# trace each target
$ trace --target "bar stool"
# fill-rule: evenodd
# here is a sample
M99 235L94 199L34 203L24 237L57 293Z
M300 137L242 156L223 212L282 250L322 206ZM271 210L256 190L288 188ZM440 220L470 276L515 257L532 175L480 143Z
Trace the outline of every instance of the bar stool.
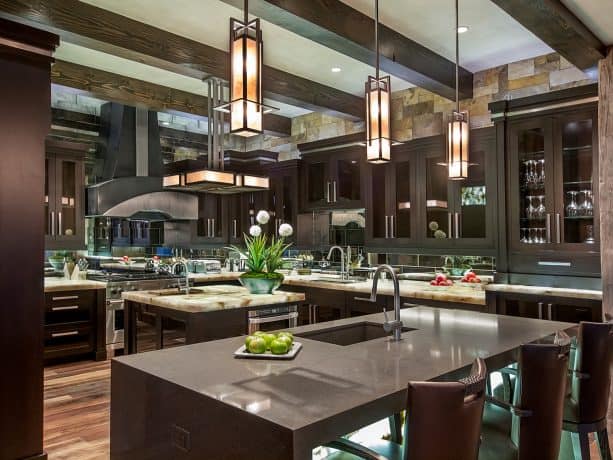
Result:
M469 376L457 382L412 382L408 383L407 420L404 430L403 443L381 441L375 444L364 446L340 437L326 446L340 450L328 456L325 460L352 460L356 459L377 460L475 460L478 454L482 415L485 398L485 382L487 374L485 362L478 357L474 362Z
M595 433L598 440L601 459L611 459L611 452L608 440L607 423L607 411L609 402L611 378L610 373L613 357L613 324L603 323L582 322L579 326L576 346L570 367L570 390L565 401L563 420L562 458L572 458L586 460L590 459L588 433Z
M520 347L515 390L512 404L488 396L484 413L481 447L479 453L479 460L530 460L534 459L545 460L556 460L559 454L569 349L569 345L547 344L527 344Z

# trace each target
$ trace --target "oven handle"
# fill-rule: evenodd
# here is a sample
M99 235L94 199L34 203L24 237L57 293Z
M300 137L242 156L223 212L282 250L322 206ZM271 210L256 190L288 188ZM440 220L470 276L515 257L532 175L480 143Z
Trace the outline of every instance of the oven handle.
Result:
M113 299L109 299L111 300L107 300L107 306L112 307L119 305L123 306L124 305L124 301L123 299L119 300Z
M252 317L248 319L249 324L260 324L273 322L285 320L297 319L299 314L296 310L295 312L289 312L288 314L278 315L259 317Z

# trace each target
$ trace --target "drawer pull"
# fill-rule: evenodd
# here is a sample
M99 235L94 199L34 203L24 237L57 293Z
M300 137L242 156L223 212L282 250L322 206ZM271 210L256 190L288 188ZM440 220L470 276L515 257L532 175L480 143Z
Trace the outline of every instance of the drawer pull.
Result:
M80 309L78 305L71 305L73 306L68 306L52 307L51 310L54 311L74 310Z
M79 332L77 331L68 331L70 332L52 333L51 336L52 338L56 338L70 336L74 336L79 334Z
M53 302L54 301L69 300L78 300L80 296L76 295L71 295L73 296L64 296L52 297Z
M571 267L571 262L566 262L548 261L538 261L538 265L541 266L552 266L567 267Z

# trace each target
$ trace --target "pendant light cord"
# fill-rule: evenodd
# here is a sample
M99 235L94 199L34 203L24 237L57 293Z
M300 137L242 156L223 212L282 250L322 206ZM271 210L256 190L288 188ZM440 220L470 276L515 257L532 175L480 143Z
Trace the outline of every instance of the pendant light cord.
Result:
M247 25L248 21L248 0L244 0L244 20L245 26Z
M376 76L377 82L379 79L379 69L380 65L379 50L379 38L378 34L379 22L379 4L378 0L375 0L375 37L376 59Z
M456 52L455 80L456 98L456 108L458 113L460 110L459 87L459 24L459 0L455 0L455 34L456 42L455 40Z

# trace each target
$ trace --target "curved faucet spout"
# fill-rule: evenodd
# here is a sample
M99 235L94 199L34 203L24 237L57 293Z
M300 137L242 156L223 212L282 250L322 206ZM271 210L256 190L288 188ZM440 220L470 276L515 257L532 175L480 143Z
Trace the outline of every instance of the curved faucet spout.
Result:
M379 278L382 273L388 273L390 276L393 284L394 296L394 321L389 321L387 313L384 307L385 322L383 326L387 332L393 332L393 341L401 341L401 336L403 324L400 318L400 294L398 278L394 270L390 265L385 264L378 267L374 275L371 296L371 301L376 301L376 298Z

